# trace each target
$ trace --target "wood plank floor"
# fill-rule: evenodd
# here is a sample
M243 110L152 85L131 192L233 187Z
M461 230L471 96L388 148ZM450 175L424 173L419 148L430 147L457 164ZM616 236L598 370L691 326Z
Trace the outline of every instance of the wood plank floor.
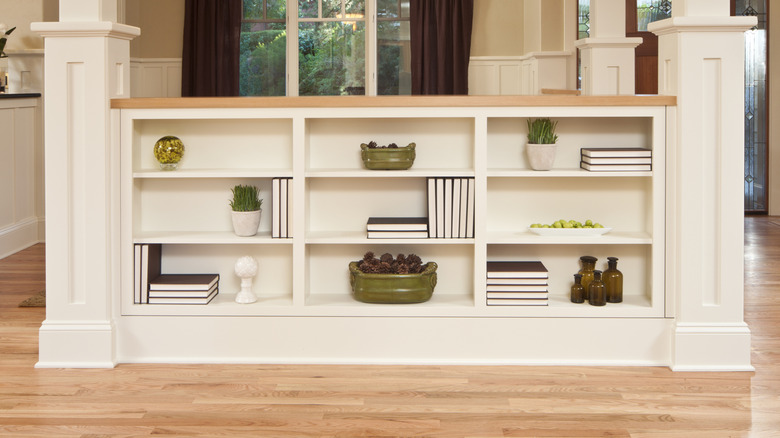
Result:
M33 369L37 356L37 331L44 316L43 308L17 308L17 303L44 287L44 245L38 245L0 261L0 437L134 437L156 435L171 437L348 437L352 436L447 437L780 437L780 218L753 217L745 219L745 317L752 330L754 372L726 373L675 373L660 367L634 368L627 367L401 366L122 365L110 370L77 370Z

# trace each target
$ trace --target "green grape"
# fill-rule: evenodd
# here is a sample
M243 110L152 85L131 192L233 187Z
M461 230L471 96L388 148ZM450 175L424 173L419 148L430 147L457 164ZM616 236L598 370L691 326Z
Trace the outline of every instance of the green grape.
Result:
M529 226L531 228L567 228L565 229L574 228L604 228L604 226L599 223L595 223L590 219L588 219L583 222L578 221L574 219L564 220L566 219L559 219L549 224L534 223Z

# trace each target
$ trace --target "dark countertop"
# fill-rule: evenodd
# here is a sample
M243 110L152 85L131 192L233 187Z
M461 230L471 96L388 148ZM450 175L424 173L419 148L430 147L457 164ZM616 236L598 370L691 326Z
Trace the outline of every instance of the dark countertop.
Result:
M41 97L41 93L0 93L0 99L21 98L36 98Z

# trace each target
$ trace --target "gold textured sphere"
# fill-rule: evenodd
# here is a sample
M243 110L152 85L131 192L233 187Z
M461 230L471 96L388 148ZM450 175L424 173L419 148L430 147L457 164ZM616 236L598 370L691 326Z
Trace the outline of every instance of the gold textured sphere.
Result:
M163 170L172 170L176 169L179 162L182 158L184 153L184 144L178 137L172 136L164 136L155 143L154 150L154 155Z

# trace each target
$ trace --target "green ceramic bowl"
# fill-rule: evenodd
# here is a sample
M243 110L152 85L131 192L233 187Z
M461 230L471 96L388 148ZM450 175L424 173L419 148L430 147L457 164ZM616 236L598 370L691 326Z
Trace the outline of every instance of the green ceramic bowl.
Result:
M361 157L366 168L372 170L404 170L409 169L412 165L416 156L415 148L416 144L411 142L407 147L389 148L370 148L364 142L361 146Z
M428 262L421 273L413 274L385 274L363 273L358 267L359 261L349 263L350 279L354 298L358 301L369 303L394 304L406 304L426 302L430 299L437 281L436 270L438 265L434 262Z

